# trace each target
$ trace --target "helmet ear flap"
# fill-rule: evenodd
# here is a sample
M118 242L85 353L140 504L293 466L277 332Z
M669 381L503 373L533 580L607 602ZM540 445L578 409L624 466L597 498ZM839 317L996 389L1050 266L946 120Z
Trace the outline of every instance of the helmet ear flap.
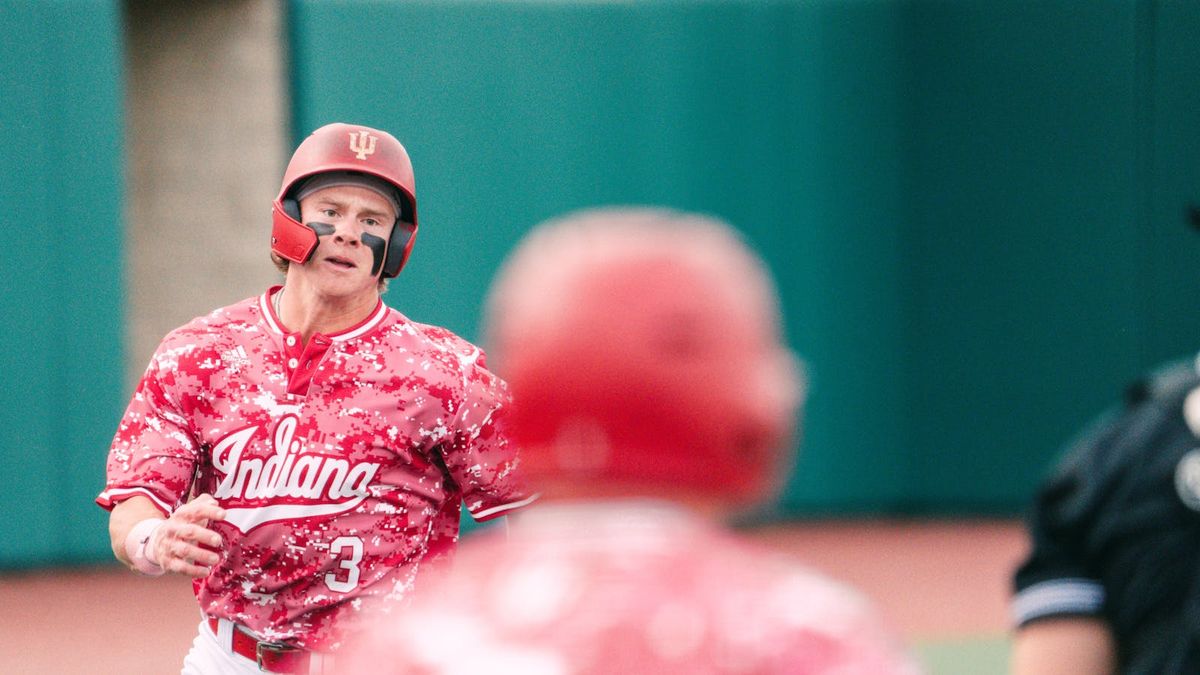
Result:
M411 250L411 243L415 233L415 229L412 223L398 219L395 224L389 237L388 246L386 257L382 270L383 278L394 278L404 265Z
M382 271L382 278L393 278L397 276L407 261L412 249L413 240L416 234L415 210L412 198L400 191L396 191L401 211L395 222L388 240L388 248Z
M285 214L297 222L301 222L301 211L297 200L289 197L281 200L281 205Z

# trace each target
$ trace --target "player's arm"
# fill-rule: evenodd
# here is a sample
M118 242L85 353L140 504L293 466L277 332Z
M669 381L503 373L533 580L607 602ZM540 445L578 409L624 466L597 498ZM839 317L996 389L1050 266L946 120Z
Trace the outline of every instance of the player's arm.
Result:
M1087 538L1112 511L1105 497L1115 492L1112 484L1128 476L1112 458L1109 450L1124 436L1128 423L1124 417L1105 414L1079 437L1052 475L1041 485L1027 520L1031 551L1015 572L1012 607L1015 629L1010 656L1011 675L1104 675L1116 672L1116 641L1105 612L1108 591L1097 568L1096 554L1087 543Z
M109 529L112 549L118 560L136 570L148 574L156 574L168 571L195 577L205 577L221 558L217 552L222 546L221 536L207 527L210 521L224 520L225 512L210 495L204 494L178 508L168 517L149 499L140 495L131 497L115 505L110 512Z
M503 381L486 369L482 353L475 350L479 356L464 378L464 400L459 406L453 425L456 429L451 441L441 447L441 458L447 471L461 488L471 516L478 523L513 515L536 500L537 495L531 493L522 479L515 445L509 442L505 421L510 412L511 398Z
M1115 643L1111 631L1105 622L1097 617L1063 617L1038 620L1020 627L1014 637L1011 656L1010 671L1012 675L1111 675L1116 669Z

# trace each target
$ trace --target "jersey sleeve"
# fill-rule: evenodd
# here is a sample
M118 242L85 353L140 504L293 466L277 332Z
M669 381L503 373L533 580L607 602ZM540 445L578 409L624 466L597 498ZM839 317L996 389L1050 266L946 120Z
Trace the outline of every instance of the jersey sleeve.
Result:
M505 432L505 422L511 402L506 383L486 368L482 351L471 345L472 354L464 362L463 382L464 394L461 405L456 412L453 435L443 449L443 457L447 471L461 489L465 506L474 519L481 522L504 515L531 503L537 496L530 495L520 479L517 451Z
M1076 445L1039 491L1027 520L1032 549L1028 557L1018 569L1014 578L1015 593L1011 609L1014 622L1020 626L1039 619L1056 616L1089 616L1101 614L1105 599L1104 586L1091 566L1086 552L1085 539L1095 524L1101 493L1100 478L1088 470L1093 458L1103 447L1102 438L1114 432L1115 420L1107 420Z
M159 348L138 385L115 434L107 459L105 488L95 501L108 511L122 501L138 495L149 498L166 516L186 500L198 458L198 445L180 405L181 397L175 391L184 379L172 365L178 363L178 348L168 347L169 337Z
M1150 458L1160 458L1172 425L1178 394L1194 384L1195 374L1190 367L1174 367L1135 383L1127 393L1125 404L1098 417L1069 448L1060 464L1040 488L1027 519L1033 549L1015 573L1012 617L1017 627L1047 617L1103 615L1113 590L1105 585L1106 574L1116 564L1113 556L1123 530L1132 526L1134 520L1152 511L1146 499L1137 497L1157 475Z

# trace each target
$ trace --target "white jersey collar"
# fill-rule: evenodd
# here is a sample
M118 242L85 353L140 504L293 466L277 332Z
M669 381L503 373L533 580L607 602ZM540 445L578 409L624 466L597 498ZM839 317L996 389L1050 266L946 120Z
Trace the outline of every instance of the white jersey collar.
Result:
M361 336L369 332L381 324L388 311L388 307L380 298L372 311L363 321L340 332L323 336L334 342L347 341ZM284 329L282 323L274 310L272 299L284 286L275 284L259 297L259 307L265 321L272 332L278 335L284 336L290 333Z

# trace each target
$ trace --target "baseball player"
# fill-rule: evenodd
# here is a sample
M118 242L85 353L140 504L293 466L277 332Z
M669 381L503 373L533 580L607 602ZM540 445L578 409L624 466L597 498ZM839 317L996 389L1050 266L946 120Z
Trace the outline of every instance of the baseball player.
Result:
M285 272L285 284L192 321L167 335L156 351L116 432L107 463L107 485L96 501L110 512L110 531L115 557L143 574L179 573L192 577L203 620L183 667L183 673L318 672L326 669L364 602L407 594L421 570L456 545L461 503L477 521L501 516L531 501L515 479L516 459L501 426L509 408L506 385L487 369L482 351L442 328L417 323L381 302L382 285L405 266L418 231L413 172L406 150L388 133L359 125L331 124L314 131L294 152L273 205L272 257Z
M1193 359L1164 367L1131 387L1122 406L1103 415L1073 444L1061 464L1041 488L1028 519L1033 551L1015 573L1015 596L1011 605L1017 627L1011 669L1016 675L1125 673L1162 675L1200 673L1200 445L1200 375Z
M778 555L748 544L722 528L723 518L772 494L785 474L803 383L798 361L781 342L777 299L764 266L725 224L707 217L657 209L605 209L578 213L540 227L514 253L493 286L487 320L490 347L515 396L511 432L522 449L522 470L542 497L511 524L507 539L486 535L464 544L449 575L422 589L407 609L377 618L361 642L346 650L345 672L546 675L714 673L884 675L916 672L906 652L861 596Z

